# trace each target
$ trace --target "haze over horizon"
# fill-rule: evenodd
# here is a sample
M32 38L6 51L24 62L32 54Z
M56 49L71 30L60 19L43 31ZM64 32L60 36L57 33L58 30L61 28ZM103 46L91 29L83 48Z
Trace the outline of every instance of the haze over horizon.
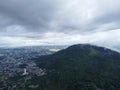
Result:
M120 41L120 11L119 13L120 7L120 1L118 0L90 0L92 1L86 0L35 0L1 0L0 5L0 47L12 47L25 46L46 45L69 45L83 43L92 44L107 47L120 51L120 45L119 47Z

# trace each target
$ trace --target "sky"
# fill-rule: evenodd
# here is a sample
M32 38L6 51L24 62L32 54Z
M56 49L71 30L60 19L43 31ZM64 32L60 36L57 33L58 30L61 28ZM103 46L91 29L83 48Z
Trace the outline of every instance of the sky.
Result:
M92 44L101 46L106 47L120 51L120 0L1 0L0 3L0 47L17 47L21 46L50 45L69 45L83 43Z

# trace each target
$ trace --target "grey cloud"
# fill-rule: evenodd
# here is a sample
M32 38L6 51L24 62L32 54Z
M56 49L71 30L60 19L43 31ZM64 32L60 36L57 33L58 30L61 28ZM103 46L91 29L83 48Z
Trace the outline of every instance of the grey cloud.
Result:
M8 22L7 23L11 25L11 24L15 25L13 24L19 24L24 26L31 27L28 29L32 29L31 28L35 30L37 28L41 28L41 30L46 27L48 23L53 19L51 18L55 16L54 15L56 12L58 7L57 5L57 1L53 0L52 1L46 0L31 0L27 1L23 0L18 1L14 0L2 0L0 3L0 12L4 19L7 18L8 18Z
M74 6L76 5L69 7L66 11L66 7L64 7L68 4L71 4L72 0L71 2L66 2L61 4L62 0L28 0L30 1L24 0L19 0L21 1L13 0L2 0L0 4L0 16L2 16L1 22L0 23L1 27L9 26L14 25L20 25L26 28L26 30L31 31L41 31L41 33L43 32L50 31L54 31L55 28L55 32L56 31L67 32L72 32L77 31L81 33L84 32L90 32L97 29L99 30L99 27L107 23L111 23L112 22L120 24L120 20L119 18L120 14L119 11L118 13L119 7L117 9L115 12L116 7L115 9L108 8L111 6L107 7L105 2L105 6L103 1L98 7L94 7L99 11L95 12L96 14L96 15L94 14L92 15L96 18L85 20L82 18L88 18L86 17L81 18L83 17L81 15L85 13L86 13L87 15L86 10L90 8L88 7L86 3L88 2L88 0L82 1L75 1L78 2L84 2L86 5L82 6L84 7L79 6ZM84 25L82 25L82 23L81 19L83 19L84 23ZM55 23L54 24L53 27L51 26L51 22ZM90 2L95 2L98 0L93 0ZM100 14L102 13L103 14L99 16L99 15L97 16L97 13ZM80 8L75 8L78 7ZM82 8L83 8L83 10L81 9ZM71 10L73 9L74 11ZM81 5L83 4L79 4ZM101 5L102 3L103 5ZM77 15L76 13L77 11ZM58 27L56 28L54 27ZM85 11L84 9L85 8ZM78 10L79 9L81 10ZM62 13L59 13L60 12ZM111 27L112 29L112 26Z
M118 0L90 0L92 1L86 0L37 0L1 0L0 3L0 37L5 38L3 44L1 39L0 45L6 45L10 44L23 43L28 42L27 46L28 45L34 42L38 44L41 43L59 44L66 44L63 42L71 43L84 42L89 43L89 37L93 34L97 34L103 32L107 33L112 30L116 31L116 30L120 29L120 11L119 13L120 7L120 1ZM103 44L102 40L106 42L106 39L108 44L112 41L109 41L109 37L113 36L111 32L107 37L107 39L102 38L101 41ZM88 37L81 39L81 35L87 35ZM99 39L96 39L96 44L100 44ZM119 44L120 40L118 40L116 44L114 46L119 47L117 44L118 42ZM76 34L80 36L77 40L76 38ZM113 39L120 38L118 37L114 37ZM17 41L13 40L15 37ZM50 35L45 33L51 33ZM90 39L93 39L97 37L94 37ZM67 38L70 37L71 39ZM68 42L66 41L71 40ZM11 42L8 41L12 40L11 41ZM117 33L119 32L118 30ZM98 35L101 36L103 35Z

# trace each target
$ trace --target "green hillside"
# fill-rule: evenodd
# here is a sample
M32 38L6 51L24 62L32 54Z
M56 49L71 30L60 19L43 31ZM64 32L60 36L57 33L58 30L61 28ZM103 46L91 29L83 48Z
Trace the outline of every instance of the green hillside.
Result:
M45 68L47 71L47 75L43 77L46 78L44 81L43 89L48 90L120 90L120 54L116 52L105 48L89 45L84 45L80 44L78 45L74 45L58 52L52 55L47 56L43 56L37 59L36 58L36 63L40 66L38 67Z

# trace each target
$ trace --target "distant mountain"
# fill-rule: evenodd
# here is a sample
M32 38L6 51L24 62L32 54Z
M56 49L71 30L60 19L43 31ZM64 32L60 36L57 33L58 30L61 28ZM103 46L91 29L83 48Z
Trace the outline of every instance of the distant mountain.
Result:
M41 78L39 78L39 83L43 85L40 86L40 89L47 90L120 90L120 55L119 53L106 48L89 45L83 44L77 44L79 45L74 45L67 48L58 52L57 52L52 55L44 56L42 56L36 59L36 62L39 67L45 69L47 74Z

